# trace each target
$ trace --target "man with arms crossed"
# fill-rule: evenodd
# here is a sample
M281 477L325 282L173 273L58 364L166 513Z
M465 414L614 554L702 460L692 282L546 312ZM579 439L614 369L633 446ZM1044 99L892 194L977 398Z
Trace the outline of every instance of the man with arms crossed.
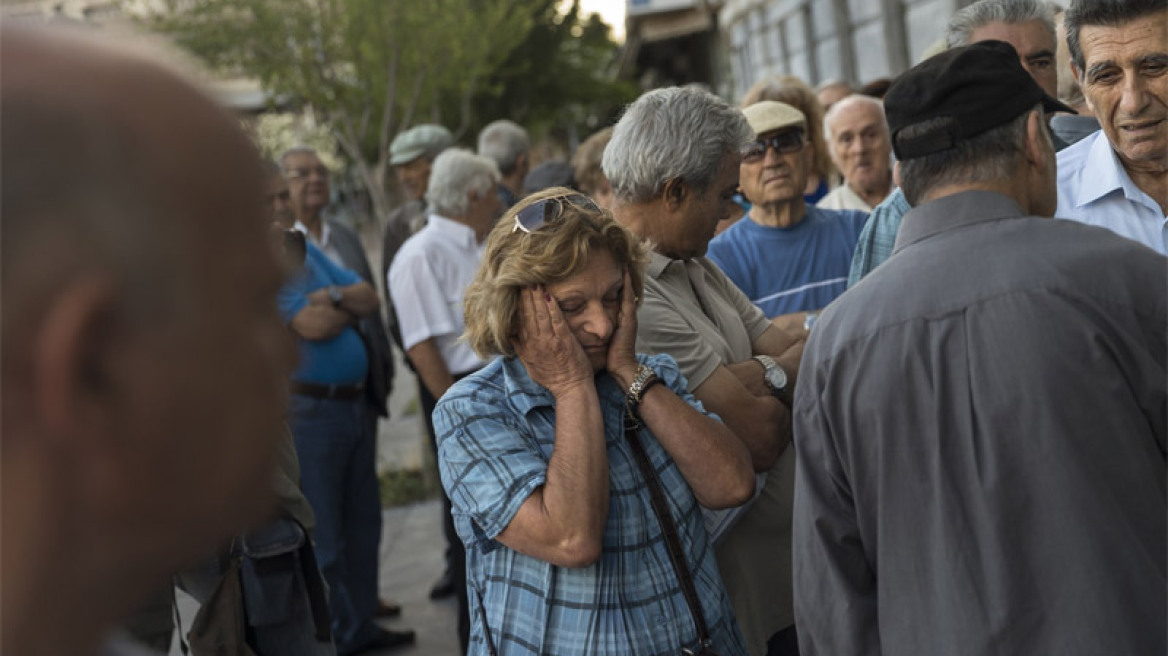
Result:
M719 568L751 654L794 653L794 632L791 606L790 519L794 456L787 446L790 434L788 405L802 350L801 336L792 337L773 325L705 254L718 222L731 214L738 185L740 149L755 136L741 111L699 88L672 88L649 91L627 109L603 155L603 168L616 194L612 211L617 220L653 244L638 321L638 351L669 354L677 360L693 394L728 425L749 450L756 472L769 472L756 500L723 535L716 549Z

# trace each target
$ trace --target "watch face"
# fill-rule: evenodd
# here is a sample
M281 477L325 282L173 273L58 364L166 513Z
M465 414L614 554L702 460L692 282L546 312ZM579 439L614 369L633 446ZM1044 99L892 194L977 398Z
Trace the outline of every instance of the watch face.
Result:
M778 366L777 366L767 368L765 375L766 380L769 385L776 390L780 390L786 387L787 383L787 377L784 370Z

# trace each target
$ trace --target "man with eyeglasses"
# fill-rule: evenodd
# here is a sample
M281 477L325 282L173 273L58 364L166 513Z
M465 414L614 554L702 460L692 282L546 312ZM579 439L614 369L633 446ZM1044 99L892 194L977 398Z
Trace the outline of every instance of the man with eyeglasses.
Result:
M813 154L806 146L806 119L800 110L778 101L763 101L745 108L744 113L757 138L743 147L738 184L753 207L744 220L740 220L711 241L708 255L727 275L779 328L797 333L809 330L814 314L844 292L853 249L868 214L854 210L830 210L808 205L802 196Z
M378 416L388 416L386 400L393 376L392 357L370 268L359 236L347 226L323 215L330 199L329 172L313 148L297 147L286 151L280 159L296 220L294 225L316 249L310 249L304 279L287 284L281 294L281 309L291 329L301 338L302 363L294 376L289 420L302 466L302 487L317 515L317 560L330 588L330 602L338 654L412 643L413 631L387 631L373 624L373 617L401 611L378 600L378 572L381 531L380 499L375 467Z

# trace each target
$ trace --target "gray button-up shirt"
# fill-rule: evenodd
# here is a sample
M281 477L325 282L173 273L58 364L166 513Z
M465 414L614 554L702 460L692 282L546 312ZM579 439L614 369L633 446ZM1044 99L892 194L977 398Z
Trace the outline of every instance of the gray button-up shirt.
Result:
M796 484L794 554L796 613L802 654L1165 654L1168 623L1166 465L1168 259L1106 230L1064 221L1025 217L1013 200L988 192L964 192L922 205L905 215L894 256L823 312L806 348L795 403Z

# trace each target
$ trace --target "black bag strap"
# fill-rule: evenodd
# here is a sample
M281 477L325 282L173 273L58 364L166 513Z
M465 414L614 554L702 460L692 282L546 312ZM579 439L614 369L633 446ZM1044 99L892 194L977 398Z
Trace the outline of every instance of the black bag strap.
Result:
M675 573L697 629L699 643L701 647L710 648L712 642L692 577L685 560L681 542L660 482L638 435L641 424L627 409L624 421L624 433L638 467L641 471L650 494L651 505L658 520Z

